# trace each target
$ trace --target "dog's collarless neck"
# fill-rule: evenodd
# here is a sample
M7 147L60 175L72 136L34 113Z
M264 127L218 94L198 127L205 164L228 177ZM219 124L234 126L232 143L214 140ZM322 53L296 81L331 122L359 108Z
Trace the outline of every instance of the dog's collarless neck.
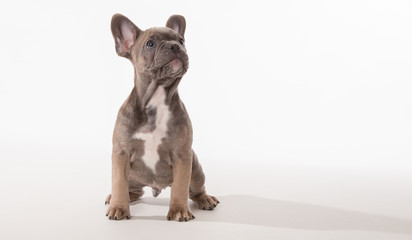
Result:
M156 91L160 87L164 89L166 97L165 100L165 105L169 105L174 97L177 96L177 87L181 80L181 77L166 79L151 79L146 77L139 77L136 73L135 78L135 88L138 100L136 102L139 106L140 110L144 111L148 103L153 96Z

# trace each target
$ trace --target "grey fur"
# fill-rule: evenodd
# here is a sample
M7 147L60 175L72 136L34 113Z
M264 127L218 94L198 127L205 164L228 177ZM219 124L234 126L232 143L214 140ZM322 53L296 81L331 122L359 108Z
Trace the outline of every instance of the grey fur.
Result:
M143 31L138 28L128 19L120 14L115 14L112 19L112 31L118 54L131 60L135 71L135 86L119 111L113 135L113 145L112 162L113 166L112 185L112 195L108 198L110 202L108 213L110 219L121 219L130 215L127 197L130 202L136 200L144 194L143 187L150 186L155 197L166 187L172 186L172 194L168 219L194 219L187 202L188 196L197 203L198 207L204 209L213 209L218 203L216 198L206 194L204 185L205 181L205 176L196 155L192 149L192 126L187 112L177 90L178 85L188 68L188 58L184 44L185 20L182 16L174 15L170 17L165 28L153 28ZM167 123L167 135L163 138L157 149L159 159L155 166L154 171L146 165L142 158L144 154L144 140L133 138L135 133L152 133L156 128L156 120L160 114L155 106L147 105L158 87L164 87L166 94L165 102L170 112L169 119ZM155 42L155 47L149 46L148 41Z

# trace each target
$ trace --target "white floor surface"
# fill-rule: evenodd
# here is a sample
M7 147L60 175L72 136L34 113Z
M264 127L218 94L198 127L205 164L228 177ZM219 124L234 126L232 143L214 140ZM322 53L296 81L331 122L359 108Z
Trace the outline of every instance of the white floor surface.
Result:
M349 167L323 167L300 164L289 164L276 161L270 164L252 166L241 163L235 167L225 165L213 166L203 159L204 168L207 174L207 188L209 193L217 196L221 203L214 211L199 210L191 203L196 219L187 223L171 222L165 220L168 208L170 189L164 190L158 198L153 198L149 188L141 201L131 204L132 219L125 221L110 221L105 216L104 198L110 190L110 162L107 157L92 152L54 151L26 149L24 154L11 147L0 153L0 158L9 160L8 169L1 168L0 185L2 192L0 211L3 216L0 220L0 239L113 239L130 238L161 239L165 237L176 239L186 236L196 239L372 239L412 239L412 211L411 202L412 176L408 173L410 169L396 170L375 168L359 170Z

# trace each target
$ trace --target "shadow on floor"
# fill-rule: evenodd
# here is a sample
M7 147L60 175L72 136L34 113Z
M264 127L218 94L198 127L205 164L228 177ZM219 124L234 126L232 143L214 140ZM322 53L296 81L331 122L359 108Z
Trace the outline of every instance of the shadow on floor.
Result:
M381 215L365 213L321 206L294 202L282 201L246 195L231 195L218 197L221 203L214 211L205 211L197 209L192 201L191 208L196 217L195 221L218 222L253 225L269 227L312 230L357 230L407 234L412 234L412 219L405 219ZM168 206L170 200L166 199L144 198L136 202L144 204L163 206ZM132 219L157 220L165 220L165 216L155 216L151 217L137 216Z

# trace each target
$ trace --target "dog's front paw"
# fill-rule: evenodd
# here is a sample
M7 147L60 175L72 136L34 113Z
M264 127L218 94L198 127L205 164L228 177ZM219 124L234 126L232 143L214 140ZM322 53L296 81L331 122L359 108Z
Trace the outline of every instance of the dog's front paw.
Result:
M167 217L168 220L173 220L182 222L183 221L188 221L194 219L195 217L192 213L188 205L187 204L185 205L171 205L169 209L169 211Z
M130 218L129 202L119 203L117 203L113 201L111 201L107 211L106 213L106 217L107 215L109 219L114 220L121 220L125 218L128 219Z
M198 194L200 195L191 198L197 205L199 209L208 210L212 210L220 203L216 197L208 195L204 193L202 194Z

